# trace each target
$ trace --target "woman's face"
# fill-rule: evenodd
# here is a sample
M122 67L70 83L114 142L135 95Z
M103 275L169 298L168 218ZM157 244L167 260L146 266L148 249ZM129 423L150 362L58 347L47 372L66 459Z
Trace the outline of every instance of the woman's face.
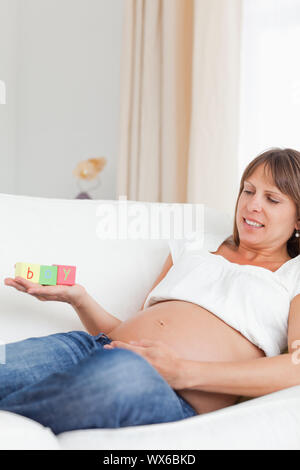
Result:
M293 233L295 228L299 229L300 227L297 223L297 214L296 205L290 197L282 193L275 185L268 167L264 173L264 165L262 164L245 180L243 190L239 198L236 217L236 222L239 234L240 242L255 246L270 247L278 248L286 243ZM245 219L249 222L254 221L264 226L257 226L249 225Z

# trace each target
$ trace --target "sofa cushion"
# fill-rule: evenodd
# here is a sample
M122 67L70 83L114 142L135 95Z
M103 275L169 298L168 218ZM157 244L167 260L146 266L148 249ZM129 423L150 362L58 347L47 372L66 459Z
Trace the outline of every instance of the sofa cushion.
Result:
M120 319L125 320L138 311L160 271L169 251L167 239L105 239L99 231L100 222L107 221L107 213L118 217L125 203L129 213L127 220L116 217L117 221L123 227L135 218L132 214L138 213L149 214L152 209L158 207L158 203L127 201L85 200L69 200L41 198L0 194L0 214L1 220L0 243L1 250L0 283L1 306L0 311L0 341L8 342L15 341L32 336L41 336L59 332L85 329L70 305L59 302L41 302L35 298L4 285L4 277L14 277L14 264L19 261L41 264L64 264L77 266L77 275L76 282L83 285L96 301L108 311ZM225 236L231 228L231 218L217 210L205 207L204 218L205 243L209 246L215 237ZM179 204L166 204L171 208Z
M296 386L273 393L236 405L212 412L175 422L155 424L136 427L136 426L117 429L81 430L61 433L58 438L61 448L67 450L75 449L90 450L140 449L145 450L155 449L160 450L247 450L300 450L300 386Z
M36 422L30 419L17 414L4 411L0 411L0 450L59 450L60 448L58 441L56 437L49 428L47 428Z

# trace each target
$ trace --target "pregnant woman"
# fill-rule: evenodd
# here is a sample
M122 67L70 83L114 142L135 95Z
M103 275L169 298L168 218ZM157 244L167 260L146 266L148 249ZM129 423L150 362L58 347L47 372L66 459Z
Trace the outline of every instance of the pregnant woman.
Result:
M109 428L175 421L216 410L234 404L240 396L255 397L300 384L300 355L296 347L300 341L300 153L294 150L276 148L263 153L250 162L242 176L235 211L233 232L213 253L203 248L197 239L170 241L170 253L159 276L140 310L132 318L123 322L107 312L90 297L83 286L39 286L19 277L5 279L5 284L34 296L41 301L50 300L68 302L75 309L87 331L78 331L33 338L6 345L6 364L0 366L0 409L21 414L48 426L57 434L64 431L88 428Z

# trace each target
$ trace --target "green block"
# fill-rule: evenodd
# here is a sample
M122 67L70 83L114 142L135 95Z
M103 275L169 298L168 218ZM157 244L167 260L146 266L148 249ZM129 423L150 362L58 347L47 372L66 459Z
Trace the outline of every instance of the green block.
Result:
M40 271L39 284L44 285L56 285L57 281L57 266L53 266L41 265L40 267Z

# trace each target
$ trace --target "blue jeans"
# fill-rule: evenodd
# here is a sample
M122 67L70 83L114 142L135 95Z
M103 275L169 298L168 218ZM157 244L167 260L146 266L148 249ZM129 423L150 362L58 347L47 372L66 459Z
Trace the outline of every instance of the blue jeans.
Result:
M77 429L110 428L176 421L197 415L196 411L173 389L148 361L132 351L119 348L110 350L104 349L103 345L112 342L103 332L94 337L83 331L54 334L43 337L32 338L6 345L6 364L0 364L0 409L16 413L30 418L51 429L56 434Z

